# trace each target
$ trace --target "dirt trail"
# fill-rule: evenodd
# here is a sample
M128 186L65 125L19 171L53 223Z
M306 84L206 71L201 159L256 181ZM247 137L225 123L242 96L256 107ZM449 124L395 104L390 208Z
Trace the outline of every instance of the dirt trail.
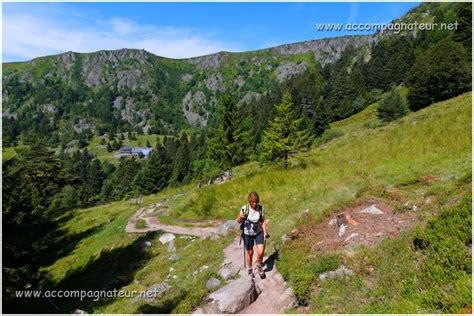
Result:
M255 271L255 283L258 288L260 293L257 299L250 305L238 313L240 314L278 314L282 313L286 307L292 303L293 299L292 291L279 273L276 268L275 261L278 253L274 253L269 256L264 257L264 265L266 277L262 280ZM239 245L240 235L228 246L224 250L224 264L229 263L236 265L241 266L240 277L248 278L249 277L245 268L244 269L243 252L243 245ZM253 267L257 266L254 262Z
M156 231L160 230L162 231L176 234L191 235L199 237L207 237L212 235L218 231L219 226L209 227L184 227L172 225L166 225L159 222L156 218L156 216L148 216L145 209L139 209L130 219L125 229L127 233L144 233L152 231ZM141 218L147 223L147 227L142 229L136 228L136 224Z
M277 314L282 313L287 306L293 302L293 295L291 289L277 270L275 264L278 253L274 253L264 258L265 278L261 279L255 270L255 284L259 293L258 299L238 313L243 314ZM142 208L136 211L127 224L126 229L126 233L143 233L160 230L166 232L177 234L191 235L201 237L207 237L217 233L219 226L207 227L185 227L161 224L156 218L162 211L158 209L164 205L157 203L154 207L146 209ZM224 250L224 264L229 263L240 268L240 277L249 278L243 263L243 245L239 245L240 235L228 246ZM144 220L148 227L141 229L136 227L136 223L140 220ZM211 221L207 224L222 224L218 221ZM254 262L253 267L257 266Z

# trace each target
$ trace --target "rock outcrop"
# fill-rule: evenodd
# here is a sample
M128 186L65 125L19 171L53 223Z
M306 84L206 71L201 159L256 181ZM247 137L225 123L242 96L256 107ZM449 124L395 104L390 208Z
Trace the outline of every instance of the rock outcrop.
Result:
M232 282L215 292L210 294L209 298L214 301L212 303L217 307L218 313L237 313L242 310L256 300L258 296L257 290L253 279L249 277L244 277Z

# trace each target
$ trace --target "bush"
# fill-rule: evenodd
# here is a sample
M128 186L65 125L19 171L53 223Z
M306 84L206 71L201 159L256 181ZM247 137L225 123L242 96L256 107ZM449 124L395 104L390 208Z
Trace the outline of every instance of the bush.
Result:
M395 120L407 114L408 110L408 104L406 100L400 93L396 87L392 87L390 91L379 103L377 110L377 115L381 121L388 122Z

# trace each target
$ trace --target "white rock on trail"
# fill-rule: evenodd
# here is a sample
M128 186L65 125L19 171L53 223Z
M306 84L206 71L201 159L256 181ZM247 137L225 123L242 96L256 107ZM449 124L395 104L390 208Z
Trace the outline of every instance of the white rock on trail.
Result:
M346 225L344 224L342 224L339 228L338 236L341 238L344 236L346 228Z
M343 241L346 242L353 238L357 237L361 234L357 233L353 233Z
M166 243L171 241L175 239L176 238L174 234L169 233L165 233L159 237L159 241L163 244L167 244Z
M380 215L384 213L374 205L376 204L372 204L371 206L361 211L360 213L366 213L374 215Z
M172 253L176 253L176 248L174 244L174 240L171 240L168 245L168 247L167 252Z

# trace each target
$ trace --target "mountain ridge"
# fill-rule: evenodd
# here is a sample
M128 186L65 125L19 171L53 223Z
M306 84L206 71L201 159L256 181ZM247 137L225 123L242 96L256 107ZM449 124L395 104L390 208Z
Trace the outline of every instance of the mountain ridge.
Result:
M142 48L130 48L126 47L117 49L103 49L95 51L85 52L77 52L72 50L50 55L38 56L26 61L13 61L3 62L3 65L10 65L22 63L29 63L43 58L52 57L59 57L63 55L74 54L95 54L103 52L107 53L125 51L141 51L147 54L153 55L158 58L168 59L175 61L186 61L190 62L201 59L208 58L215 55L223 55L257 53L268 51L280 51L284 49L290 49L294 46L307 46L313 44L318 44L322 42L328 43L334 41L340 41L343 39L367 38L367 41L375 42L381 36L377 34L371 34L369 35L346 35L330 37L326 37L318 39L312 39L287 43L269 47L244 51L219 51L212 53L190 57L180 58L168 57L159 55ZM311 50L309 47L307 50Z

